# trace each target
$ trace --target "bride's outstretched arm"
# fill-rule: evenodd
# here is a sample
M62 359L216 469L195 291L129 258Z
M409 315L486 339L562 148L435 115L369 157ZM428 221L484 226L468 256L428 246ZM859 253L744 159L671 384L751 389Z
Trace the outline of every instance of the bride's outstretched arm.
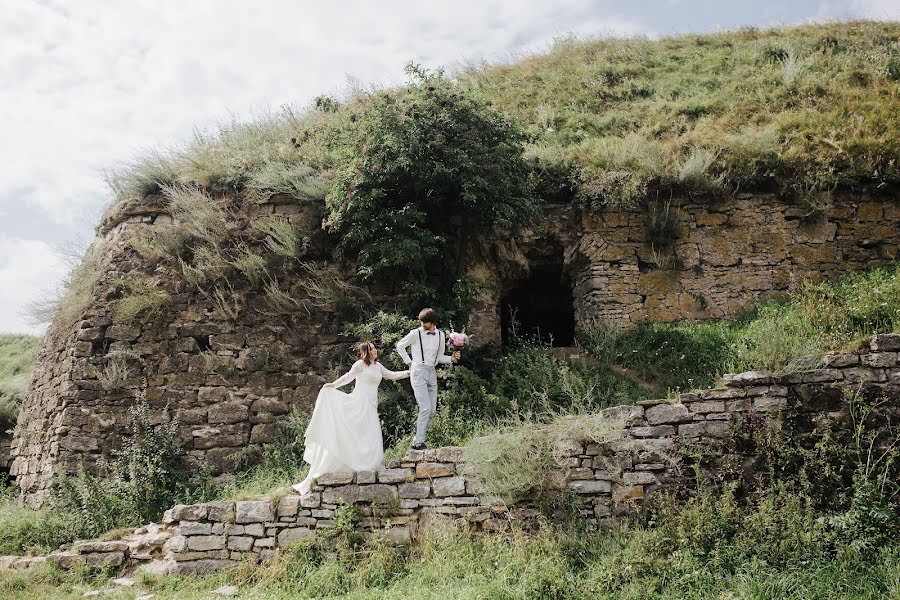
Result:
M380 362L378 363L380 366L383 379L395 380L404 379L410 377L410 370L398 371L392 371L388 369L382 364Z
M340 387L349 383L354 380L362 370L364 362L358 359L347 373L341 376L333 382L325 384L326 387Z

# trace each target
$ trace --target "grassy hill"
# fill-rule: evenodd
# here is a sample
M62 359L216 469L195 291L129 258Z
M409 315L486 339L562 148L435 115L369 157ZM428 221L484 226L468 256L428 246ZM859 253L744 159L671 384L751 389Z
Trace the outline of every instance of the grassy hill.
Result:
M837 187L875 189L900 182L900 51L897 46L900 23L855 22L762 30L751 28L722 33L649 39L562 40L547 53L500 65L472 65L453 76L454 88L484 100L525 131L522 148L538 179L541 197L578 198L593 205L632 204L664 192L727 193L742 189L771 188L815 205L819 193ZM324 198L341 163L340 134L357 126L357 117L376 99L391 95L401 102L409 87L336 97L320 96L309 109L287 110L255 122L227 124L180 149L150 153L110 175L118 201L133 204L173 182L218 186L250 195L285 193L302 200Z

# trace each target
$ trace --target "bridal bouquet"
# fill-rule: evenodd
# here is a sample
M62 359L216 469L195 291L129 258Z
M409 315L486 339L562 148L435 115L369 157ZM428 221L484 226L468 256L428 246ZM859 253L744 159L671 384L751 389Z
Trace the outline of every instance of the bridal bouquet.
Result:
M464 331L460 333L460 332L451 331L447 337L447 347L450 352L460 351L468 345L470 337Z

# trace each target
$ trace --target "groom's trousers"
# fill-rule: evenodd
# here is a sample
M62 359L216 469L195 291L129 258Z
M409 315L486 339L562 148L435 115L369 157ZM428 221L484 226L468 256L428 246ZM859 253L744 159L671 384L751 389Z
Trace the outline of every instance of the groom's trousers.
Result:
M437 408L437 383L436 368L430 365L414 364L411 375L411 385L419 410L416 425L416 432L413 444L424 443L429 423Z

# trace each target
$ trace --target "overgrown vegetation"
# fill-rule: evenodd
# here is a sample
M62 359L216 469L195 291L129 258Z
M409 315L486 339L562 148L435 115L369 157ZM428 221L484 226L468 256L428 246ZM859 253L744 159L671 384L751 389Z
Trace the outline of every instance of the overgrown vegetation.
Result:
M39 351L40 337L27 335L2 334L0 338L0 430L7 428L15 423L22 397L29 383L34 362Z
M797 199L843 186L895 184L900 180L900 145L891 132L898 130L897 23L856 22L763 30L745 27L737 31L649 40L641 39L580 40L569 38L558 40L550 52L506 65L471 66L459 79L525 124L531 140L527 151L545 175L544 187L573 190L582 201L593 206L628 205L669 192L717 194L738 189L772 188Z
M226 573L183 578L141 576L136 593L151 593L157 598L200 599L223 584L236 585L244 595L255 598L458 598L462 597L674 599L687 598L892 598L900 592L900 550L896 528L884 527L885 510L896 511L896 488L881 488L885 482L896 482L896 452L885 454L875 470L867 456L879 403L853 396L856 420L836 438L826 428L810 433L819 443L803 446L782 424L768 423L747 432L748 439L777 461L763 480L738 478L719 489L703 482L686 501L658 494L650 512L619 527L591 532L576 524L557 525L545 521L537 532L514 530L500 534L474 534L462 528L434 524L417 546L393 547L382 534L366 540L359 528L360 514L349 506L338 510L331 528L315 538L301 541L279 556L261 565L246 563ZM0 590L9 598L72 598L108 585L103 578L89 578L84 572L64 573L49 569L0 574ZM848 466L853 476L841 495L827 485L810 487L811 477L826 464L838 471ZM846 454L847 442L855 452Z
M524 136L520 129L476 95L459 88L440 73L429 73L411 64L407 69L412 84L399 90L374 94L359 111L350 109L337 127L332 143L337 161L333 188L326 199L328 227L340 236L338 248L353 255L356 266L363 277L408 285L421 282L447 285L449 281L433 281L432 272L458 271L467 241L493 233L500 227L509 228L529 224L536 211L527 164L521 155Z
M466 462L462 465L464 475L482 485L487 496L512 505L525 498L536 498L549 494L552 489L551 468L561 463L567 452L574 444L592 443L603 444L618 439L621 435L623 423L614 419L606 419L596 414L570 414L546 416L539 423L535 423L531 415L519 416L516 421L508 421L472 440L466 445Z
M19 505L14 489L4 490L0 498L0 554L18 554L34 550L47 551L74 540L95 537L114 529L138 526L159 518L166 509L179 502L188 502L210 496L211 492L202 474L189 475L182 465L177 420L156 424L146 403L140 402L131 409L130 427L114 460L100 463L98 476L81 467L77 474L59 479L45 507L38 511Z
M632 329L624 330L599 322L585 329L579 343L600 363L624 367L663 392L667 389L692 389L710 386L724 373L757 370L784 373L815 367L825 352L853 350L875 332L900 332L900 264L858 272L848 272L833 282L801 282L787 298L764 302L734 319L701 322L663 323L642 322Z

